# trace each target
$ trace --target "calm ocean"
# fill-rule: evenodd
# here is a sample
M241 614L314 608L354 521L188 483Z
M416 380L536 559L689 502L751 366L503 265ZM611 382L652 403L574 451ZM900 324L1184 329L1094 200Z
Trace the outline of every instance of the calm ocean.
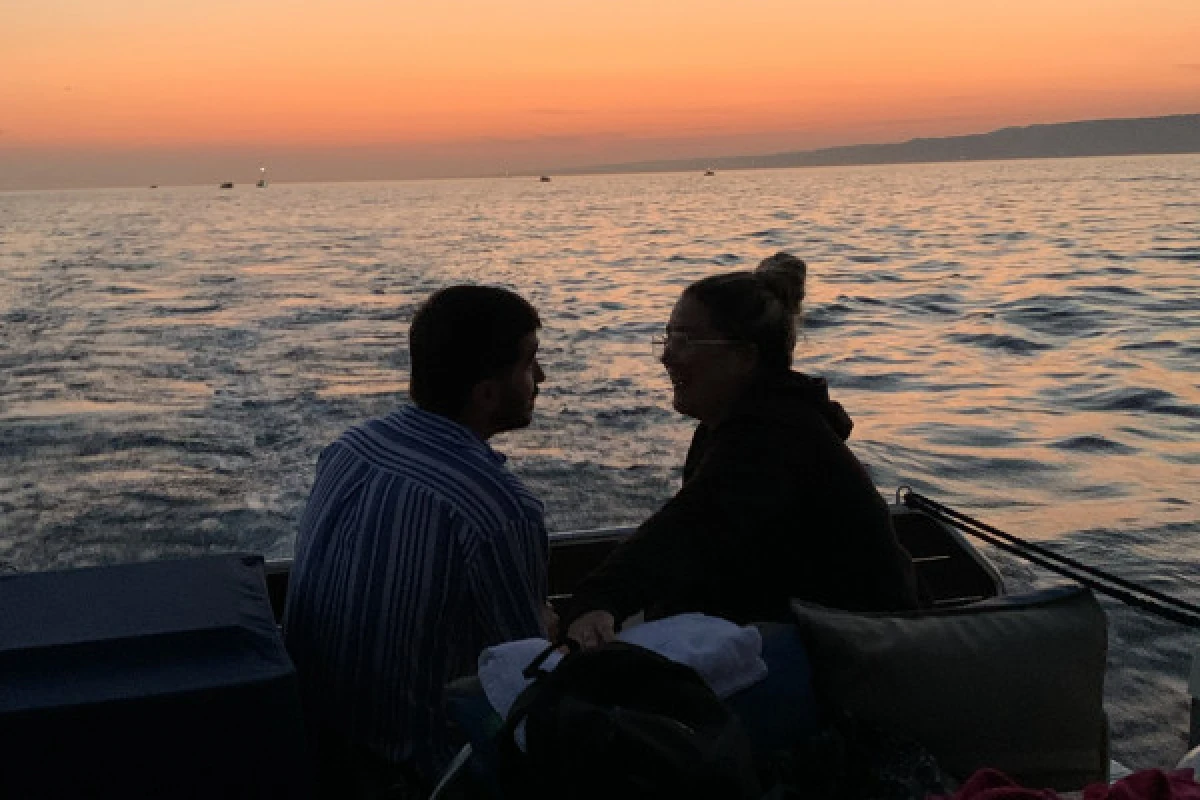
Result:
M465 280L514 286L543 314L542 359L547 375L533 428L495 439L513 467L546 501L551 530L637 523L675 489L692 424L670 411L667 381L650 348L682 287L705 274L749 267L781 248L807 259L811 276L797 367L824 376L857 423L850 443L885 493L904 483L1017 535L1046 540L1076 556L1200 603L1200 155L684 174L386 183L209 187L0 193L0 562L23 571L242 548L287 557L319 451L349 423L385 412L405 399L407 326L415 305L436 287ZM1183 751L1186 660L1200 635L1113 608L1109 692L1116 755L1137 766L1163 765ZM1008 563L1017 582L1041 579Z

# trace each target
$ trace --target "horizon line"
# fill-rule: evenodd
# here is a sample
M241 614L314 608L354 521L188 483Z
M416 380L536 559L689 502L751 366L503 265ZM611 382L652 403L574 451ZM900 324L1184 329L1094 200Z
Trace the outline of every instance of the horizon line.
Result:
M576 177L640 174L675 174L695 171L701 161L715 165L719 162L808 156L815 154L874 147L897 147L911 144L977 138L1003 132L1068 126L1093 123L1144 122L1193 117L1200 118L1200 111L1151 116L1096 118L1002 126L980 132L942 136L917 136L903 140L859 142L798 150L775 150L763 153L708 156L686 156L677 158L597 163L548 169L525 169L485 172L467 175L450 174L413 177L290 180L276 176L271 179L270 184L300 185L310 184L517 179L543 176ZM1142 152L1061 154L939 158L835 164L756 165L752 164L726 167L723 172L757 171L775 169L806 169L872 167L909 165L1087 158L1113 158L1166 155L1184 155L1200 153L1200 140L1193 150L1166 152L1150 150ZM203 187L213 185L209 182L148 184L141 182L100 186L50 186L35 188L0 188L0 193L52 191L82 191L114 189ZM343 148L380 147L396 146L380 142L369 145L357 144L289 147L288 150L311 149L334 151ZM211 145L225 150L244 146L233 144ZM243 183L255 189L255 179L247 178ZM257 158L255 163L266 163L265 159ZM36 149L28 146L13 149Z

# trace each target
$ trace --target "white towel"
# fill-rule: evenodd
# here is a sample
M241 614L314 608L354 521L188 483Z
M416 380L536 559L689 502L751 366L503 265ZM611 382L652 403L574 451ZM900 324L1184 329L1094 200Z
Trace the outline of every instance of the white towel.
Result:
M484 649L478 658L478 677L489 702L501 716L507 718L508 713L516 699L532 681L525 678L523 672L528 665L551 644L548 640L537 638L512 641ZM559 652L552 652L539 668L551 672L563 658Z
M762 658L762 641L760 632L752 626L742 627L723 619L690 612L642 624L622 631L617 638L622 641L641 646L696 670L719 697L723 699L765 678L768 670ZM489 702L502 717L506 717L514 701L531 682L523 676L523 671L549 644L548 640L534 638L510 642L484 649L478 660L478 676ZM557 652L551 654L540 667L551 672L562 659Z
M632 644L639 645L692 668L702 676L717 695L723 699L765 678L769 669L762 658L762 639L760 631L752 626L739 626L727 620L698 613L687 613L644 623L622 631L618 639Z

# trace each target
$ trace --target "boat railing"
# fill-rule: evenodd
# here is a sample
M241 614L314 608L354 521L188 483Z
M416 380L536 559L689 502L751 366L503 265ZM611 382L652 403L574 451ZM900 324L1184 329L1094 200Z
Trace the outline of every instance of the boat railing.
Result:
M555 532L548 533L550 547L589 544L621 540L631 535L636 531L636 527L630 526L616 526ZM292 565L292 558L279 558L265 560L265 569L268 574L276 574L289 572Z
M634 533L638 528L626 526L624 527L608 527L549 533L549 538L551 546L558 544L578 544L604 540L621 539L626 538Z
M920 580L927 590L928 600L935 608L954 607L986 599L1004 593L1003 580L989 560L971 545L959 531L920 512L895 504L889 504L898 539L910 552ZM579 582L605 559L617 544L635 533L635 526L610 526L553 532L549 534L550 563L548 593L550 601L560 606L570 598ZM268 589L276 615L282 615L292 563L291 559L274 559L265 563Z

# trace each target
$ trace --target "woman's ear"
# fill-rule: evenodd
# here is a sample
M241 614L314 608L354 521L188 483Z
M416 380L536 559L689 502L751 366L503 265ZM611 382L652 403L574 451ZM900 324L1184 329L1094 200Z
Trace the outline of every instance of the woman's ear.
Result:
M738 362L743 369L741 370L746 374L753 374L757 369L759 362L759 356L757 344L749 343L743 343L737 348Z

